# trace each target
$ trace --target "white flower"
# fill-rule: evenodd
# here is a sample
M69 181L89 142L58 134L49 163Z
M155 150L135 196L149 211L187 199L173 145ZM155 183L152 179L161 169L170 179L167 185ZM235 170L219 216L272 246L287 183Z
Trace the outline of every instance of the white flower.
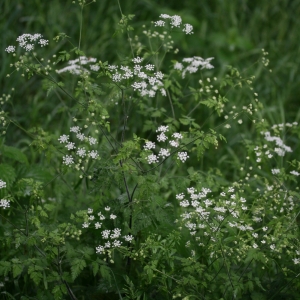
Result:
M163 141L163 142L167 140L168 139L166 135L165 136L164 132L163 132L157 136L157 139L159 142Z
M187 152L178 152L178 156L177 159L179 159L183 162L185 162L189 156L188 157Z
M179 133L173 133L172 136L177 139L181 139L184 137Z
M99 245L100 246L96 247L96 253L97 253L101 254L105 252L104 247Z
M147 159L149 164L156 163L158 163L159 162L157 156L154 154L152 154L148 156Z
M292 259L294 263L295 264L299 264L300 262L300 258L294 258L296 259Z
M182 192L181 194L177 194L176 197L177 200L181 200L184 199L184 195Z
M0 179L0 189L5 188L6 188L6 182L5 182Z
M90 145L93 145L97 143L97 140L96 139L92 137L88 137L88 138Z
M121 246L121 242L117 240L113 241L113 242L112 246L116 247L120 247Z
M184 24L183 32L185 32L187 34L193 34L193 26L189 24Z
M98 154L96 150L93 150L89 152L89 156L94 159L96 159L98 156Z
M280 169L272 169L271 171L273 175L275 175L280 173Z
M78 133L80 131L80 127L78 126L74 126L70 128L70 132Z
M96 222L95 225L95 229L97 229L101 228L102 224L98 222Z
M131 235L126 235L128 236L124 236L124 239L128 242L130 242L135 238Z
M110 219L116 219L118 217L116 215L112 214L110 215Z
M105 209L106 211L110 211L111 208L108 206L106 206Z
M182 70L183 68L183 64L178 62L177 61L174 65L174 69L177 70Z
M181 17L177 15L175 15L171 17L171 26L174 27L179 27L181 25L182 21Z
M136 64L141 63L143 59L138 56L135 58L131 60Z
M87 214L88 213L89 214L93 213L93 209L92 208L88 208Z
M78 132L76 136L79 140L83 141L85 138L84 134L83 134L79 132Z
M72 165L73 163L74 165L74 160L72 156L71 155L67 155L63 157L63 163L68 166Z
M10 207L10 201L5 199L1 199L0 202L0 207L3 207L1 208L5 209Z
M178 147L179 145L178 141L172 140L168 142L171 143L169 144L173 147Z
M299 176L300 174L300 173L294 170L289 173L296 176Z
M155 147L155 143L150 141L146 142L146 144L144 146L145 150L148 150L156 148Z
M108 239L110 234L110 230L106 230L102 231L101 235L102 233L102 238L104 239Z
M9 46L4 50L8 53L12 53L15 52L15 46Z
M76 148L75 143L69 142L65 147L69 150L71 150Z
M169 130L168 127L169 126L162 126L158 127L159 128L155 131L158 132L165 132Z
M252 245L254 249L258 248L258 245L256 243L252 243L254 244Z
M64 134L65 135L59 136L61 137L57 140L61 143L64 143L68 141L69 140L69 136L68 136Z
M84 148L78 148L78 149L76 153L77 155L81 157L85 157L86 155L86 149Z
M167 149L165 149L161 148L159 154L158 155L164 158L166 158L166 157L170 156L170 151Z
M91 223L84 222L82 225L83 228L88 228L90 224Z
M121 229L117 228L115 228L112 233L110 237L110 238L114 239L119 238L119 237L121 234Z
M154 22L154 26L163 27L165 24L165 22L161 20Z

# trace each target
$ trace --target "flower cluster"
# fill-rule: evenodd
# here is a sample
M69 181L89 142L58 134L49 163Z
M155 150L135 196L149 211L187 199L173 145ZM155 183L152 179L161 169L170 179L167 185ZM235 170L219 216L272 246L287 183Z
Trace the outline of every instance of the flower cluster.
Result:
M161 147L158 154L151 153L151 154L146 157L147 161L149 164L158 163L160 158L164 159L170 156L170 149ZM169 126L161 126L155 131L159 134L157 136L157 141L160 142L166 142L169 138L166 134L169 130ZM171 136L172 140L168 140L171 147L175 148L179 147L180 143L180 141L183 137L182 134L178 133L173 133ZM145 151L150 151L155 149L156 147L155 143L150 141L147 141L144 146ZM185 162L187 158L189 158L187 152L178 152L177 157L180 161Z
M154 72L155 66L151 64L142 65L143 58L137 57L131 60L134 64L134 67L125 66L109 65L108 68L112 75L112 81L119 83L126 80L131 79L135 79L135 82L130 86L135 90L133 91L138 91L141 96L145 96L154 97L156 94L157 90L159 90L163 96L166 96L166 92L163 86L164 86L162 80L164 76L163 72L157 71L159 72Z
M6 182L5 182L0 179L0 189L5 188L6 188Z
M97 215L92 214L94 209L88 208L86 215L86 221L82 225L83 228L89 228L93 223L95 229L102 229L101 234L102 244L96 247L96 253L100 254L104 254L105 252L121 246L123 242L119 239L123 238L127 242L132 242L134 236L128 235L122 236L120 228L115 228L112 230L108 229L104 229L105 225L104 224L104 220L111 219L109 220L114 220L118 217L109 211L112 209L108 206L104 208L104 212L98 212Z
M193 34L193 26L189 24L182 24L182 19L181 17L177 15L171 16L167 14L162 14L161 13L160 18L164 20L161 20L154 22L154 26L159 27L164 27L166 24L167 21L171 27L172 28L182 28L182 31L186 33L187 34Z
M19 36L16 41L18 42L20 47L25 49L26 52L30 52L30 51L34 50L34 44L36 43L43 47L47 45L48 45L49 41L44 39L43 38L41 34L24 34L20 36ZM9 53L14 53L16 49L15 46L9 46L4 50Z
M10 207L10 201L5 199L1 199L0 202L0 207L3 207L1 208L5 209ZM5 182L0 179L0 189L5 188L6 188L6 182Z
M64 144L68 151L73 151L73 153L69 155L65 155L63 158L63 164L70 166L75 165L75 169L80 170L85 170L82 164L85 159L87 163L89 158L94 159L94 160L99 158L99 153L95 150L89 150L91 146L97 144L97 140L91 136L86 136L82 133L82 129L78 126L74 126L70 128L70 132L74 133L76 138L81 142L87 145L81 145L77 147L74 142L69 141L70 136L65 134L59 137L58 141L63 144Z
M1 208L5 209L10 207L10 201L5 199L1 199L0 202L0 207L3 207Z
M182 71L182 78L185 78L185 75L187 72L191 74L197 72L199 68L202 69L211 69L215 67L209 63L213 58L213 57L205 59L202 58L197 56L192 57L194 58L184 58L182 61L183 63L176 62L174 65L174 69L177 70ZM188 64L185 68L183 62Z
M89 74L90 72L89 70L83 67L83 65L87 65L90 64L89 67L91 71L97 71L101 68L100 67L97 63L96 65L97 60L96 58L81 56L80 57L74 60L72 60L68 61L68 66L56 71L58 73L69 72L72 74L79 75L83 72Z

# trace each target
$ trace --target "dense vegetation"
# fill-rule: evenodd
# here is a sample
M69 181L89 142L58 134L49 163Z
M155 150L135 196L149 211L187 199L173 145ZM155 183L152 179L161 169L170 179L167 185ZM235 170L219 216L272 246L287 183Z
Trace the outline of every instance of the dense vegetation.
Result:
M299 213L300 138L298 98L300 93L299 0L249 1L177 1L131 0L121 1L3 0L0 4L1 55L0 148L0 296L5 299L300 299L299 269L300 261Z

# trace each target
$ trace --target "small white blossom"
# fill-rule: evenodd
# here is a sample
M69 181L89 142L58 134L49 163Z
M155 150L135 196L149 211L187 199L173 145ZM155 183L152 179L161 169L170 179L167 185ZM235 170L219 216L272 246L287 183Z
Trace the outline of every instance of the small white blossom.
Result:
M75 143L71 142L69 142L65 147L69 150L75 149L76 148Z
M294 170L289 173L296 176L299 176L300 174L300 173Z
M10 201L5 199L1 199L0 202L0 207L3 207L1 208L5 209L10 207Z
M116 215L112 214L110 215L110 219L116 219L118 217Z
M148 150L156 148L155 147L155 143L150 141L146 142L146 144L144 146L145 150Z
M147 159L149 164L156 163L158 163L159 162L157 156L154 154L152 154L148 156Z
M72 165L73 163L74 165L74 160L72 156L71 155L67 155L63 157L63 163L68 166Z
M124 239L128 242L130 242L135 238L131 235L126 235L128 236L124 236Z
M92 137L88 137L88 138L90 145L93 145L97 143L97 140L96 139Z
M96 253L97 253L101 254L105 252L105 250L103 246L100 246L96 247Z
M106 211L110 211L111 208L108 206L106 206L105 209Z
M102 224L98 222L96 222L95 225L95 229L97 229L101 228Z
M61 137L57 140L61 143L63 143L68 142L69 138L69 136L65 135L64 135L60 136Z
M4 50L8 53L12 53L15 52L15 46L9 46Z
M5 188L6 188L6 182L5 182L0 179L0 189Z
M185 162L189 156L188 157L187 152L178 152L178 156L177 159L179 159L183 162Z

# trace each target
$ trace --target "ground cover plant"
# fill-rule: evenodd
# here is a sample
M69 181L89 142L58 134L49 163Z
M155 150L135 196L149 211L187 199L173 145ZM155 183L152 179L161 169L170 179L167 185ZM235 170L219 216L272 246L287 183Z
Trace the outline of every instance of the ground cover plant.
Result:
M220 53L211 51L208 57L200 47L190 55L180 55L189 42L194 43L197 28L178 13L160 12L152 16L152 22L139 23L133 14L123 14L122 3L117 3L118 17L115 28L107 28L113 41L111 50L117 46L118 58L104 57L88 44L86 17L98 3L81 0L71 4L78 17L78 33L58 32L55 36L47 30L23 33L10 39L2 50L10 63L4 83L5 91L1 97L0 184L0 231L1 235L0 278L0 296L7 299L298 299L300 254L299 231L299 114L294 111L278 119L268 107L264 96L277 72L268 52L273 49L255 48L249 56L243 57L243 68L232 59L218 60ZM20 103L16 96L25 85L27 91L23 100L30 108ZM243 40L231 44L243 48L247 43ZM285 113L284 105L278 105L281 115Z

